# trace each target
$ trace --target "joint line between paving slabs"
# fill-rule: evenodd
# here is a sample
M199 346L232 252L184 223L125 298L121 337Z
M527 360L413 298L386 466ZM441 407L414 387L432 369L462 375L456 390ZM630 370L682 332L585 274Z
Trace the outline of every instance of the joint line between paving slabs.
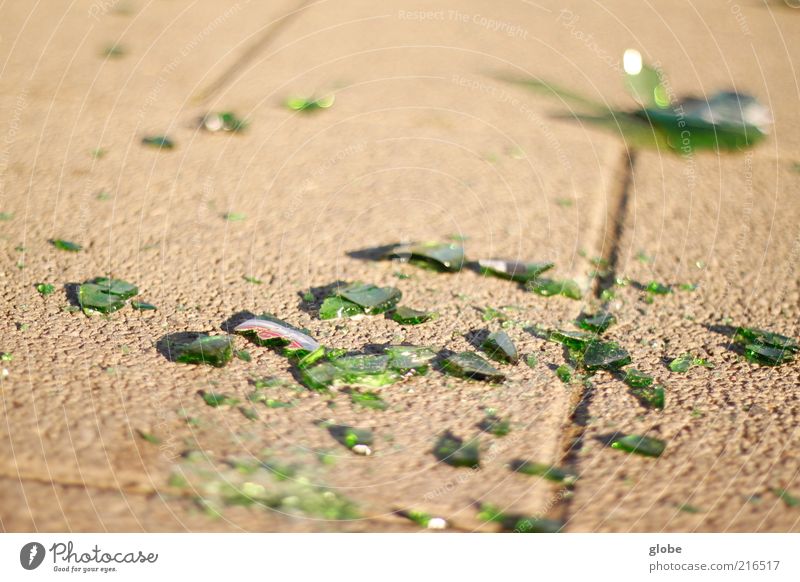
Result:
M601 230L601 239L597 247L602 250L601 255L607 270L606 274L593 280L593 294L599 298L604 290L614 285L617 275L620 247L624 231L633 181L636 152L627 148L623 152L618 170L618 176L614 186L609 195L604 226ZM589 416L589 410L594 394L594 385L589 381L573 390L570 396L569 415L561 434L559 450L561 453L560 466L568 468L577 474L577 458L582 447ZM559 485L553 492L561 502L554 504L547 513L550 518L559 520L566 525L570 517L571 497L558 495L563 485Z
M236 76L261 52L266 49L279 33L297 19L304 9L319 0L301 0L295 8L269 25L257 39L237 58L235 62L224 71L215 81L211 83L196 96L194 100L198 103L204 103L233 81Z

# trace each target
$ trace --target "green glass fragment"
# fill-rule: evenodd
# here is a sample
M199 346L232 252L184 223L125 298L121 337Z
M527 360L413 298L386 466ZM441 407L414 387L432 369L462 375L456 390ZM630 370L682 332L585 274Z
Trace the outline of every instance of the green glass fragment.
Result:
M420 311L414 309L402 306L398 306L392 313L392 319L402 325L415 325L424 323L436 319L439 313Z
M142 139L142 144L148 146L153 147L157 149L163 149L170 150L174 148L174 142L166 136L160 135L154 136L147 136Z
M582 293L578 284L572 280L558 280L543 278L539 278L527 283L527 289L532 292L548 297L557 295L561 295L576 300L582 299Z
M745 357L748 361L762 365L776 366L791 361L794 356L794 352L785 348L778 348L762 344L747 344L744 348L744 353Z
M556 376L564 383L570 383L572 379L572 375L575 369L566 364L561 364L555 371Z
M369 391L365 392L358 392L354 391L350 395L352 402L366 408L377 410L387 410L388 405L377 393Z
M121 298L122 299L128 299L138 294L138 288L134 285L122 280L103 277L98 277L89 281L90 284L96 285L102 288L104 292Z
M502 331L498 331L489 334L481 344L481 348L486 352L489 357L498 361L515 364L519 361L519 356L516 348L513 342L506 332Z
M479 428L483 431L498 437L502 437L508 435L511 431L511 424L509 420L500 417L493 413L489 413L479 424Z
M789 507L796 507L800 506L800 498L796 497L789 493L786 489L780 488L773 488L772 491L774 494L784 501L785 504Z
M578 318L576 322L577 326L585 330L597 333L598 334L605 332L610 326L616 323L616 319L614 315L606 312L601 311L591 315L582 313Z
M237 399L221 393L213 392L202 392L201 395L204 401L208 406L216 408L222 406L234 406L238 405L240 401Z
M341 297L333 296L325 299L319 310L319 317L323 320L337 319L364 315L364 310L358 305Z
M290 110L299 111L310 112L329 108L335 103L335 95L332 93L318 98L312 97L306 97L308 98L294 96L290 97L286 100L286 105Z
M465 259L463 247L455 243L426 242L420 244L396 245L387 254L387 258L395 258L421 266L426 266L437 270L455 272L461 270Z
M216 112L207 114L203 119L202 124L207 131L214 132L239 132L244 130L248 124L247 120L240 119L235 113L228 111L223 112Z
M433 518L433 516L425 512L417 510L410 509L406 510L398 511L398 514L419 525L426 529Z
M402 375L398 372L389 368L389 355L381 355L365 354L338 358L330 362L340 373L338 384L344 384L357 386L380 387L394 383L401 379Z
M645 456L658 457L662 454L666 446L665 442L655 438L632 434L615 439L611 444L612 448Z
M605 369L618 369L630 363L631 357L627 351L614 342L607 342L593 341L588 344L583 354L583 364L588 370Z
M56 288L53 284L45 283L36 283L36 289L42 296L46 296L51 294L55 292Z
M263 284L263 281L255 277L249 276L243 276L243 279L247 282L252 284L259 285Z
M647 385L640 387L633 387L630 392L645 405L657 409L663 409L665 404L665 390L663 386L659 385L651 386Z
M527 263L521 262L489 259L478 261L478 265L483 273L506 279L524 283L535 279L540 275L554 267L554 263L548 262Z
M442 364L443 370L447 373L458 377L493 382L500 382L505 379L505 375L501 372L493 367L485 360L478 355L471 352L462 352L451 355L444 360Z
M143 311L153 311L158 309L155 305L145 302L135 300L131 300L131 307L136 310Z
M134 296L138 293L138 288L134 285L121 280L98 277L83 284L79 287L78 294L79 303L82 309L97 311L104 313L111 313L123 307L127 299Z
M50 241L52 245L56 248L60 250L71 252L78 252L82 250L82 246L76 243L69 241L61 239L54 239Z
M646 292L657 295L664 295L672 293L672 289L671 286L665 285L655 281L651 281L645 288Z
M529 517L519 514L505 514L496 506L489 504L481 504L478 514L478 519L482 521L495 523L499 524L503 531L517 533L557 533L563 528L563 524L558 521L534 517Z
M239 410L246 419L253 421L258 420L258 415L257 411L253 408L249 407L244 407L239 407Z
M677 357L669 364L669 368L672 372L679 373L686 373L691 367L700 366L708 368L712 368L715 366L703 358L698 358L689 353L685 353Z
M518 460L513 462L511 466L513 471L533 476L539 476L551 481L558 483L563 483L566 485L573 485L577 479L577 476L559 468L551 465L524 460Z
M534 354L529 354L525 359L526 364L531 368L535 368L538 363L538 359L536 355Z
M228 212L222 215L224 219L229 222L240 222L245 220L247 216L243 213L233 212Z
M479 456L479 443L476 437L466 442L449 431L447 431L439 438L434 447L433 452L435 457L439 460L454 467L468 467L473 468L478 467L480 463Z
M251 362L252 358L250 354L247 350L237 350L235 353L236 357L241 360L245 362Z
M436 353L428 347L408 346L390 346L385 349L385 354L389 356L389 368L404 375L410 372L417 374L423 375L427 372L430 362L436 358Z
M150 433L137 429L137 433L142 439L151 444L158 445L162 443L162 440L156 436Z
M500 310L491 307L487 307L482 310L483 317L482 315L483 321L491 321L495 319L504 321L508 319L508 316Z
M775 348L779 348L793 352L797 352L800 348L796 339L787 336L772 332L755 328L739 327L734 334L734 341L743 344L761 344Z
M205 334L187 334L185 338L168 340L167 347L175 362L197 364L206 364L216 367L223 367L233 358L232 337L225 335L212 336Z
M347 448L352 449L357 445L364 445L369 446L373 445L374 437L372 431L368 429L357 428L345 425L329 425L328 430L329 434L338 442Z
M320 391L324 391L333 386L335 382L341 378L341 371L327 361L309 367L301 368L301 380L309 389Z
M596 333L566 331L560 330L551 330L548 335L548 340L560 343L574 350L582 350L586 348L590 342L596 341L597 337Z
M397 289L393 287L380 287L370 284L355 283L337 291L337 295L361 307L366 314L371 315L382 313L394 307L402 297L402 293Z
M654 381L653 377L642 372L634 368L625 369L624 381L628 386L636 388L649 387Z

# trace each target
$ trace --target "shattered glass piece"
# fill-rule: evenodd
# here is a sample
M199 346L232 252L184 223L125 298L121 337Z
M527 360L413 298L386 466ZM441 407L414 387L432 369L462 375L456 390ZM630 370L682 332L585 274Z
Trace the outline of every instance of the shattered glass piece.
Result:
M207 405L216 408L222 406L234 406L238 405L240 401L237 399L221 393L211 392L203 392L202 397Z
M551 481L568 485L574 484L578 477L573 474L554 466L525 460L518 460L513 462L511 466L513 471L533 476L539 476Z
M355 391L350 394L352 402L366 408L377 410L387 410L388 405L377 393L369 391L365 392L359 392Z
M567 384L571 382L573 371L574 373L574 368L566 364L561 364L555 371L556 376L564 383Z
M471 439L465 443L463 439L454 435L451 431L447 431L439 438L434 447L433 453L436 458L445 463L454 467L467 467L474 468L478 467L480 463L479 456L479 443L477 438Z
M97 311L103 313L112 313L124 306L126 299L136 295L138 291L137 287L124 281L98 277L80 285L78 292L78 300L82 309Z
M385 353L389 358L388 367L404 375L410 372L423 375L427 372L430 362L436 358L436 353L428 347L406 346L389 346L385 349Z
M370 284L355 283L339 290L337 295L361 307L366 314L371 315L382 313L394 307L402 297L402 292L393 287L380 287Z
M660 410L664 408L665 402L665 390L663 386L659 385L651 386L633 387L630 392L644 405Z
M340 370L335 367L332 363L326 361L312 366L301 368L301 380L308 388L319 391L324 391L333 386L336 381L340 379L342 375Z
M463 378L493 382L502 382L505 378L504 374L492 366L485 360L478 355L471 352L460 352L452 355L446 358L442 365L445 372L452 375Z
M583 364L588 370L605 369L618 369L625 365L630 364L631 360L630 354L624 349L614 342L606 342L594 341L589 343L583 354Z
M463 247L455 243L448 243L426 242L426 243L403 245L396 245L387 254L387 258L395 258L405 262L411 262L415 264L431 266L437 270L455 272L461 270L465 259Z
M174 142L169 138L160 134L155 136L147 136L142 139L142 144L153 147L157 149L165 149L170 150L174 148Z
M344 384L358 386L379 387L395 383L403 377L400 373L388 367L389 355L381 355L365 354L344 357L333 360L331 364L341 372L341 379Z
M235 353L236 357L241 360L248 363L252 361L252 358L250 354L247 350L237 350Z
M364 316L364 310L358 305L341 297L336 296L332 296L326 298L320 308L319 313L320 319L325 320Z
M433 312L419 311L414 309L402 306L398 306L392 314L392 319L402 325L417 325L436 319L439 313Z
M400 515L427 529L438 530L446 529L448 525L446 519L439 517L435 517L425 512L419 510L410 509L396 512Z
M794 352L786 348L778 348L762 344L747 344L744 348L744 354L746 359L750 362L765 365L776 366L793 360Z
M502 278L524 283L535 279L541 274L554 267L554 263L548 262L527 263L516 261L511 261L492 259L483 259L478 261L478 265L483 273L492 275Z
M672 289L670 285L665 285L656 281L650 281L645 288L646 292L657 295L664 295L672 293Z
M579 301L582 297L582 293L578 284L572 280L557 280L545 278L539 278L527 283L527 289L530 291L546 297L561 295Z
M335 95L332 93L318 98L312 97L306 97L308 98L293 96L288 98L285 105L290 109L296 111L301 111L310 112L331 107L335 101Z
M374 441L374 437L372 431L368 429L357 428L345 425L331 425L327 427L330 435L338 442L347 448L353 450L357 447L371 447ZM363 452L360 454L366 454Z
M495 436L502 437L508 435L511 431L511 425L509 420L500 417L493 413L489 413L479 424L480 431L486 432Z
M55 292L56 288L53 284L45 283L38 283L35 287L38 292L43 296L49 295Z
M230 336L224 335L211 336L206 334L187 334L186 338L178 340L169 340L167 347L175 362L198 364L206 364L216 367L223 367L233 358L232 340Z
M638 103L643 107L666 108L669 104L667 92L662 84L659 72L655 69L643 63L640 53L633 49L627 49L623 56L623 67L626 74L626 87Z
M597 335L593 333L572 331L554 330L549 333L548 340L560 343L572 349L579 350L583 350L589 343L594 341L597 339Z
M638 388L648 387L652 385L654 381L653 377L642 372L634 368L626 369L623 380L629 387Z
M708 368L712 368L715 366L703 358L698 358L689 353L685 353L677 357L669 364L669 368L672 372L679 373L685 373L691 368L697 366L702 366Z
M56 248L60 250L71 252L78 252L82 250L82 246L76 243L69 241L61 239L54 239L50 241L52 245Z
M103 277L98 277L89 281L88 283L96 285L102 288L104 292L119 297L124 300L132 297L138 294L138 288L134 285L122 280Z
M538 362L538 357L534 354L529 354L525 359L526 364L531 368L535 368Z
M158 309L155 305L145 302L135 300L131 300L131 307L136 310L143 311L153 311Z
M582 329L600 334L604 332L612 325L616 323L616 319L614 315L607 312L601 311L591 315L583 313L579 316L576 322L577 326Z
M498 523L503 531L517 533L559 533L563 527L563 523L553 520L542 518L525 516L521 514L505 514L496 506L489 504L481 504L478 517L481 521Z
M662 454L666 446L665 442L659 439L638 435L632 434L617 438L610 444L612 448L645 456L658 457Z
M502 331L498 331L489 334L481 344L481 348L486 352L489 357L498 361L514 364L518 363L519 357L518 352L513 342L506 332Z
M211 132L239 132L244 130L249 125L247 121L237 117L235 113L228 111L223 112L213 112L208 114L203 118L202 123L203 128Z
M289 349L313 352L321 346L318 342L305 333L281 320L265 314L260 317L249 319L236 326L234 332L254 336L260 345L277 345L284 346Z
M764 330L753 328L741 327L736 329L734 336L734 341L743 344L762 344L771 347L787 350L793 352L797 352L800 348L796 339L776 333Z

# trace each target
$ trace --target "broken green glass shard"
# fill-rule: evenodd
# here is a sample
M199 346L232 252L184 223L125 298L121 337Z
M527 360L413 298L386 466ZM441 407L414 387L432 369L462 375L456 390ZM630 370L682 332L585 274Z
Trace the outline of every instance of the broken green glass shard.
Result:
M121 280L98 277L80 285L78 292L78 300L82 309L109 313L116 311L124 306L126 300L138 294L138 288L134 285Z
M634 368L625 370L623 380L629 387L638 388L648 387L653 384L654 380L653 377Z
M154 136L147 136L142 139L142 144L148 146L158 149L163 149L170 150L174 148L174 142L169 138L165 136L161 135L156 135Z
M489 504L481 504L478 514L478 519L485 522L498 523L503 531L517 533L558 533L563 528L563 524L557 521L543 518L525 516L521 514L506 514L496 506Z
M734 334L734 341L743 344L762 344L766 346L787 350L791 352L797 352L800 348L796 339L776 333L760 329L743 327L738 327Z
M246 214L237 212L228 212L222 215L224 219L229 222L240 222L246 220Z
M578 476L554 466L525 460L518 460L511 463L511 467L513 471L533 476L539 476L551 481L568 485L574 484Z
M216 367L223 367L233 358L232 337L227 335L220 335L212 336L201 333L191 333L177 339L167 339L166 346L168 351L174 361L182 363L199 364L206 364Z
M631 359L630 354L615 342L607 342L593 341L588 344L583 354L583 365L589 370L606 369L611 370L618 369L630 363Z
M672 289L670 285L665 285L655 281L651 281L645 288L646 292L657 295L664 295L672 293Z
M630 391L643 405L660 410L664 408L665 402L665 391L664 387L660 385L651 386L647 386L637 387L633 387Z
M340 371L340 380L342 384L358 386L379 387L394 383L402 378L402 374L389 368L389 355L363 354L338 358L330 362L334 367Z
M416 325L431 321L438 317L438 313L434 312L419 311L414 309L402 306L398 306L392 313L392 319L402 325Z
M430 362L436 358L436 353L428 347L406 346L390 346L385 349L385 353L389 358L388 366L393 370L405 375L409 373L413 373L423 375L427 373Z
M676 358L669 364L669 368L672 372L679 373L686 373L691 367L700 366L708 368L713 368L714 366L706 359L702 358L698 358L689 353L685 353Z
M612 448L645 456L658 457L662 454L666 446L665 442L659 439L638 435L633 434L615 438L611 444Z
M236 357L241 360L248 363L252 361L252 357L248 351L246 350L236 350L235 353Z
M143 301L131 300L131 307L136 310L143 311L152 311L157 310L157 307L154 305Z
M137 429L137 433L140 437L147 442L155 445L159 445L163 442L161 439L151 433L146 432L139 429Z
M300 350L309 352L313 352L320 348L320 344L304 331L285 322L269 314L263 314L258 317L249 319L241 323L234 328L234 332L246 335L259 345L266 346L280 346L292 351Z
M445 372L454 376L463 378L493 382L502 382L505 378L504 374L492 366L480 356L471 352L461 352L449 356L442 362L442 367Z
M484 432L500 437L508 435L511 431L511 424L509 420L500 417L493 413L488 415L479 423L478 427Z
M550 262L542 262L528 263L516 261L511 261L491 259L478 260L478 265L483 273L492 275L498 277L524 283L535 279L541 274L553 268L554 264Z
M350 394L351 400L353 403L366 408L377 410L387 410L388 405L377 393L369 391L365 392L359 392L355 391Z
M216 408L222 406L235 406L239 404L239 400L223 393L211 392L202 392L201 395L204 401L208 406Z
M623 56L623 65L625 73L626 87L641 107L651 107L660 109L670 106L667 92L662 84L659 72L655 69L643 63L640 53L633 49L627 49Z
M575 369L566 364L562 364L556 368L555 373L559 380L566 384L570 383L572 379L572 375Z
M780 488L771 489L774 494L784 501L785 504L789 507L796 507L800 506L800 498L793 495L789 493L786 489Z
M668 146L685 154L697 149L740 150L755 145L765 137L772 120L769 109L752 96L730 91L722 91L708 97L683 99L667 107L647 107L636 114L661 132Z
M434 447L433 452L435 457L439 460L454 467L468 467L473 468L478 467L480 463L479 454L479 443L476 437L466 442L462 438L455 436L452 432L448 431L439 437Z
M778 348L762 344L747 344L744 348L744 354L746 359L751 362L763 365L775 366L792 361L794 357L794 352L785 348Z
M335 296L325 298L320 308L319 313L320 319L325 320L364 316L364 310L356 304L341 297Z
M527 289L532 292L547 297L561 295L572 299L579 300L582 298L582 293L578 284L572 280L557 280L545 278L540 278L527 282Z
M538 362L538 357L534 354L529 354L525 359L526 364L531 368L535 368Z
M286 101L286 105L290 110L299 111L310 112L329 108L335 103L335 95L332 93L321 97L305 97L291 96Z
M553 330L548 333L548 340L560 343L574 350L582 350L586 348L590 342L596 341L597 337L595 333L573 331Z
M445 519L440 517L435 517L425 512L418 510L411 509L407 510L401 510L396 513L425 528L430 529L439 530L447 528L447 523Z
M212 132L239 132L244 130L249 125L247 121L238 117L234 112L228 111L222 112L213 112L206 115L202 121L202 127L206 130Z
M36 283L36 289L42 296L46 296L51 294L55 292L56 288L53 284L45 283Z
M245 275L245 276L241 277L247 282L255 285L259 285L263 284L263 281L255 277Z
M461 270L465 259L463 247L459 244L451 243L428 242L419 244L395 245L387 254L387 258L394 258L420 266L432 268L436 270L455 272Z
M491 358L498 361L514 364L518 362L519 358L518 352L512 340L505 331L497 331L489 334L481 344L481 349Z
M366 314L371 315L382 313L394 307L402 297L402 293L397 289L393 287L378 287L372 284L366 284L356 283L340 289L339 288L337 295L342 298L361 307Z
M604 332L612 325L616 323L615 315L602 311L592 314L587 314L583 313L577 318L576 325L582 329L600 334Z
M253 421L258 420L258 415L257 411L253 408L249 407L243 407L245 406L239 408L239 410L246 419Z
M330 435L338 442L347 448L352 450L359 445L370 447L373 445L374 439L372 430L343 425L329 425L327 428Z
M54 239L50 241L52 245L56 248L60 250L71 252L78 252L82 250L82 246L76 243L69 241L61 239Z

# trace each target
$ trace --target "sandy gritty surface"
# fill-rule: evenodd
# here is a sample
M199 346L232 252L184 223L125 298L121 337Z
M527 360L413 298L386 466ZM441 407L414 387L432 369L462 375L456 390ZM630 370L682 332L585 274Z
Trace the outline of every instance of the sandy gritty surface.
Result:
M567 531L798 531L800 508L786 506L774 489L800 496L800 363L765 369L742 361L718 326L748 324L800 336L800 129L796 67L800 53L800 12L777 2L672 3L652 7L640 2L379 2L77 0L52 4L11 1L0 3L0 190L2 277L0 351L13 354L0 388L0 531L414 531L418 527L393 513L411 507L446 517L459 531L494 530L476 518L476 503L492 503L512 512L563 520ZM217 332L238 311L271 312L308 330L325 345L353 349L401 342L467 351L471 332L500 327L481 318L486 307L512 306L510 334L523 354L537 354L537 366L504 366L509 379L500 386L454 379L436 372L382 389L388 411L364 410L341 394L330 398L297 388L286 358L237 338L253 361L234 360L224 369L170 363L154 346L164 334L186 331ZM536 76L617 108L631 107L619 70L621 53L632 46L662 68L675 95L704 95L734 87L770 105L775 122L771 136L755 150L731 154L636 150L630 179L624 135L568 119L572 103L502 79ZM530 333L529 325L569 328L576 315L599 305L590 276L593 257L610 258L615 276L700 286L647 302L633 286L621 287L609 306L620 322L607 333L631 352L636 366L668 386L664 411L643 409L620 380L599 372L591 388L560 383L552 370L564 361L561 348ZM336 521L252 507L229 507L213 518L196 505L194 490L169 485L188 451L204 451L220 481L239 478L224 468L226 459L256 459L296 466L303 489L327 488L357 504L359 519ZM587 290L584 301L536 296L511 283L473 273L437 274L406 265L359 260L347 253L400 240L438 240L463 235L467 256L555 261L555 276L575 278ZM441 312L436 322L409 328L380 317L325 323L301 301L303 291L343 280L398 286L407 305ZM106 273L136 283L158 312L123 310L103 318L69 311L68 286ZM430 453L444 429L471 438L489 408L513 420L509 436L481 435L482 470L449 468ZM214 389L245 400L254 378L282 378L286 384L268 389L292 408L259 408L255 422L234 408L209 408L197 392ZM508 464L518 457L567 466L581 476L570 496L553 483L509 471ZM658 461L605 448L603 437L616 431L652 434L669 443ZM357 457L333 440L318 420L371 428L376 437L373 457ZM252 122L242 135L214 135L197 129L197 119L207 111L232 109ZM337 92L333 108L305 116L282 106L287 95ZM716 367L674 375L664 363L687 350L709 358ZM142 147L143 135L168 134L177 145L171 152ZM47 243L54 237L79 242L81 253L64 253ZM56 293L42 298L34 288L39 281L56 284ZM123 55L105 58L104 49L117 42ZM140 431L159 437L160 446L140 438ZM242 221L224 220L229 211L245 215Z

